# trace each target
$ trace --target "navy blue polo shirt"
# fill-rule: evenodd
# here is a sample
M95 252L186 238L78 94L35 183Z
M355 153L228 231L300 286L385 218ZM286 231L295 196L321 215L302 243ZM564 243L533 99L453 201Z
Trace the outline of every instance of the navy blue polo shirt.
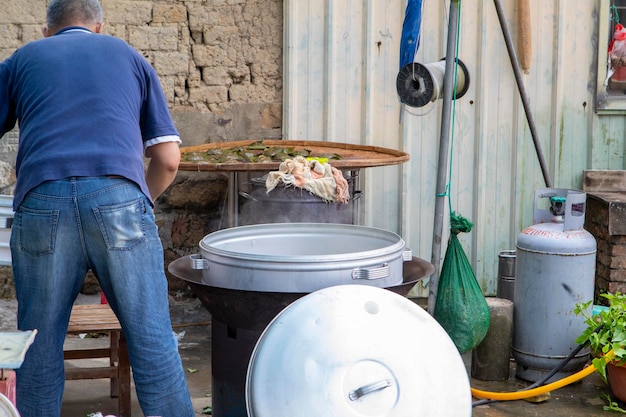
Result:
M178 140L178 133L173 123L156 73L144 57L122 40L103 34L95 34L83 28L69 27L52 36L26 44L0 65L0 125L2 135L19 123L20 135L16 166L17 180L14 199L14 208L18 207L27 191L45 181L80 176L121 175L137 183L146 195L150 197L145 180L143 154L145 147L162 140Z

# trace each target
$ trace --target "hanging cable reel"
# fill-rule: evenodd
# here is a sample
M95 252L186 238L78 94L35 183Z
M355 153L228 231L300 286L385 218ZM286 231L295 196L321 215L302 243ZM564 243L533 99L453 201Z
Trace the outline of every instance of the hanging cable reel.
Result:
M410 63L404 66L397 75L396 86L397 92L401 102L411 107L421 107L443 97L443 85L445 70L445 57L439 61L427 64L421 64L417 62ZM468 70L461 60L456 58L457 78L455 93L452 98L461 98L467 91L469 87L470 75Z

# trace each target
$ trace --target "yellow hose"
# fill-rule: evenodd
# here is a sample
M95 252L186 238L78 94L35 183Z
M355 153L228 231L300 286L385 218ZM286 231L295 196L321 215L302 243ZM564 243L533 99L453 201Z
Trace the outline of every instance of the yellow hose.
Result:
M512 400L519 400L539 395L563 387L579 380L589 375L595 371L594 365L591 365L578 372L562 379L533 389L511 392L489 392L471 388L472 395L477 398L503 401Z
M471 392L474 397L478 398L502 401L515 400L523 399L535 396L563 387L579 380L591 374L596 370L594 366L591 365L578 372L555 382L531 389L511 392L491 392L479 390L471 388ZM614 353L612 349L604 355L607 362L611 361L614 357Z

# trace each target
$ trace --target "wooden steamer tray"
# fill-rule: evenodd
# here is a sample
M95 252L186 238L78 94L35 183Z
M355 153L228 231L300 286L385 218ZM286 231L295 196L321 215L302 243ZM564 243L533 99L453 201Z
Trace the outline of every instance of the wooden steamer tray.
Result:
M274 146L283 148L306 149L311 151L311 157L329 154L340 154L341 159L332 159L327 162L338 169L353 169L400 164L409 160L409 154L392 149L372 146L320 141L274 140L246 140L241 141L214 143L181 148L181 157L188 153L199 152L206 152L212 149L223 149L245 147L255 143L260 143L270 147ZM270 171L277 170L281 162L239 162L215 163L204 161L180 161L179 170L188 171Z

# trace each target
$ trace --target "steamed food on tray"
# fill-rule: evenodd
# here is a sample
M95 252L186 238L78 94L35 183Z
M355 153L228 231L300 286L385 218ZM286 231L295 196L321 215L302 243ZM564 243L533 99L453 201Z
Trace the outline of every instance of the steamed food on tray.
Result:
M298 156L316 158L323 158L327 160L338 160L342 159L341 155L334 153L323 153L312 151L314 150L293 146L272 146L265 144L261 141L257 141L245 146L241 146L222 148L216 147L201 151L196 151L182 154L181 162L194 162L199 163L203 162L220 164L225 163L261 163L282 162L288 159L292 159Z

